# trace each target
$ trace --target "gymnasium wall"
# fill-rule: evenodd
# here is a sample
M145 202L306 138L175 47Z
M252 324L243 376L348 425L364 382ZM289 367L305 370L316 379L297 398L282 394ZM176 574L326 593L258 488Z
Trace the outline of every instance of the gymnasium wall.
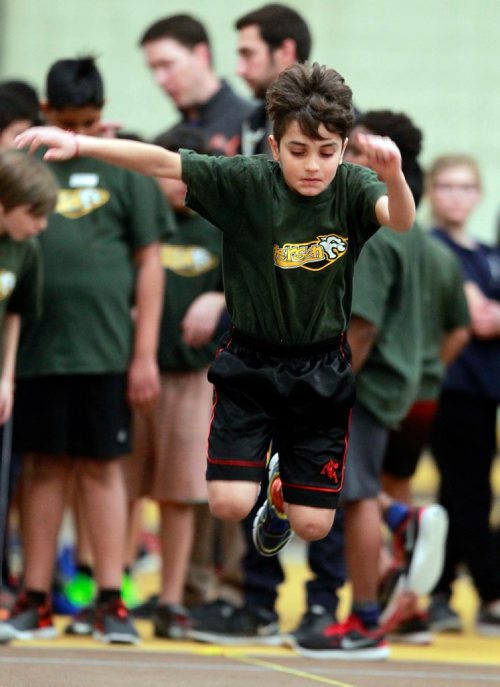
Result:
M313 59L334 67L340 71L354 90L356 104L360 109L389 108L407 112L425 132L423 163L442 152L462 151L477 156L484 176L485 198L473 217L473 231L484 240L496 241L496 223L500 205L500 138L498 131L500 120L500 0L316 0L288 0L288 4L299 10L309 22L314 38ZM149 138L175 120L177 114L152 80L137 44L139 36L149 23L165 15L189 11L204 21L211 35L217 71L229 79L240 92L246 93L245 85L234 75L236 33L232 25L240 15L263 4L264 0L189 0L168 2L156 0L0 0L0 79L19 77L28 80L41 90L48 66L56 59L92 52L99 57L98 63L105 78L108 101L105 112L106 119L122 121L125 128ZM424 222L427 216L425 206L420 211Z

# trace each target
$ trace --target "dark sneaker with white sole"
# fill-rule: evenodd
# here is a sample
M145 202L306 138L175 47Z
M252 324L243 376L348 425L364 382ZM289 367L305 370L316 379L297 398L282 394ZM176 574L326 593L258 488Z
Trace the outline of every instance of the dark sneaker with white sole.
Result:
M193 619L191 629L187 632L190 638L202 642L232 646L239 646L252 644L272 646L276 646L282 644L277 614L264 608L253 608L248 607L238 608L233 607L232 611L214 622L214 617L207 621Z
M368 630L354 613L345 622L329 625L320 632L297 640L294 645L295 651L304 656L311 658L342 660L383 660L389 657L389 648L382 633L379 629L373 630Z
M269 483L266 500L257 513L254 519L253 528L253 539L255 547L260 554L267 557L275 555L285 548L293 536L293 532L286 514L279 510L273 500L273 492L276 488L277 484L280 479L279 466L279 457L276 453L271 459L268 467Z
M15 640L53 639L58 633L53 623L52 612L51 607L47 604L40 606L30 603L25 594L21 592L10 612L9 618L0 623L0 644Z
M121 599L119 598L109 602L96 605L94 625L92 636L97 640L105 643L136 644L140 644L140 638L135 628L128 610Z
M453 632L460 633L464 630L462 621L459 615L450 607L448 596L441 594L437 594L432 596L429 608L429 619L430 627L433 632Z
M79 611L72 619L65 629L63 634L71 636L91 636L93 632L95 620L95 606L91 605Z
M180 604L158 604L152 615L154 634L155 637L172 639L183 639L187 637L190 626L190 619L188 610Z
M476 621L476 631L480 634L485 636L500 637L500 600L489 604L484 604L480 607Z
M327 610L324 606L315 604L306 611L300 620L299 625L291 632L283 637L283 643L293 647L296 641L308 638L311 634L316 635L321 632L329 625L335 624L336 620L335 613Z
M397 625L387 636L388 640L392 643L408 644L423 646L432 644L432 633L430 629L429 620L427 614L418 610L411 616Z

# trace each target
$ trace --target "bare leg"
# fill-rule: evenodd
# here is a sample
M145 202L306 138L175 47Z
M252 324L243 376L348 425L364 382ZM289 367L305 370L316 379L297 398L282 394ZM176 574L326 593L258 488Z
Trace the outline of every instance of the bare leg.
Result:
M162 566L160 603L182 603L183 595L194 532L194 506L186 504L168 503L160 503Z
M139 499L129 504L126 547L125 561L127 566L132 567L136 560L139 548L143 526L144 504L144 499Z
M411 484L409 478L399 478L386 474L382 474L382 489L395 500L396 500L408 505L412 504Z
M285 503L285 511L289 519L292 530L299 536L306 541L313 541L323 539L329 532L333 525L335 514L335 509L318 508Z
M345 509L345 548L349 577L351 581L353 590L353 599L358 602L371 601L376 601L377 597L378 574L381 545L381 522L379 505L376 499L365 499L347 503Z
M120 589L124 562L127 514L126 494L122 468L118 459L110 461L98 461L90 459L83 459L78 462L78 484L81 491L95 559L95 577L99 589Z
M211 511L214 516L224 520L241 520L248 515L255 503L259 492L259 484L254 482L242 481L234 481L216 480L207 482L208 494L208 499Z
M24 459L23 497L22 499L24 550L25 554L25 587L33 590L49 592L51 588L54 564L57 551L57 540L66 501L66 487L73 465L69 458L36 454L27 454Z

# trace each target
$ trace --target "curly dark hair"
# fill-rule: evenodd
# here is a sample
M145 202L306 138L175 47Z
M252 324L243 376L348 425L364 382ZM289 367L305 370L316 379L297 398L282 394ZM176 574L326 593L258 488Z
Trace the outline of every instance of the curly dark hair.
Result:
M268 114L273 123L273 133L278 144L291 121L296 121L304 134L317 140L322 138L317 130L322 123L328 131L339 134L344 141L354 122L354 111L352 103L352 91L338 72L317 63L310 64L306 63L293 65L281 73L269 88L266 95L266 105Z

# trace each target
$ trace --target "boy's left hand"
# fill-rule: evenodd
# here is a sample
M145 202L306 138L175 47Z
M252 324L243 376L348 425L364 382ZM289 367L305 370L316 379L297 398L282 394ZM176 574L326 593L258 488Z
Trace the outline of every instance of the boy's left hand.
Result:
M396 144L389 138L376 135L359 133L356 137L356 145L361 149L368 159L368 166L375 171L382 181L387 181L401 173L401 154Z

